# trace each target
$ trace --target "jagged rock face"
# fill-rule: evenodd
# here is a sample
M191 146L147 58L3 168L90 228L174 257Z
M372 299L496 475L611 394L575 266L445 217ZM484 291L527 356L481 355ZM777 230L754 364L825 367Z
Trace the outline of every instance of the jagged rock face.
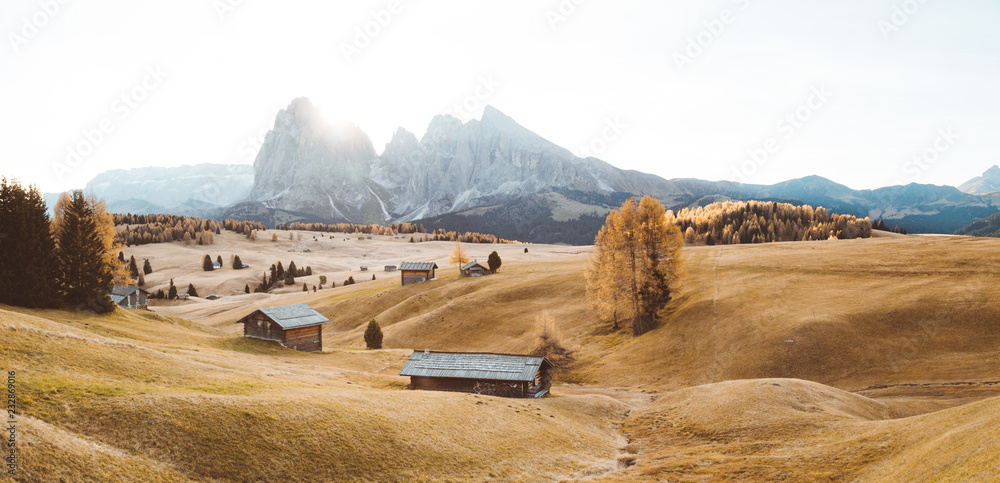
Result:
M139 214L171 212L195 214L208 209L225 207L246 199L253 185L254 175L250 165L198 164L200 165L167 168L153 167L109 171L99 174L86 185L85 191L93 194L106 201L110 210L123 213L128 212Z
M320 111L308 99L301 98L295 100L277 115L273 129L268 132L254 163L255 184L248 199L261 202L267 207L313 214L326 219L338 219L359 222L384 222L389 219L382 203L387 197L382 188L371 183L368 174L376 154L370 139L358 126L351 124L331 125L324 120Z
M521 126L496 109L487 106L481 121L462 123L452 116L436 116L419 144L411 133L398 131L373 169L373 179L395 194L393 215L401 219L415 219L464 210L558 188L604 192L621 191L643 187L638 191L665 194L673 190L670 182L656 176L637 173L626 173L597 159L582 159Z
M255 184L249 199L267 208L307 216L315 220L372 223L408 221L476 210L507 210L527 200L560 205L564 217L569 204L576 213L606 213L610 208L606 201L619 199L622 193L655 195L670 209L720 199L750 200L773 199L824 206L833 212L900 220L912 231L949 232L975 219L997 212L995 197L965 194L952 187L912 185L869 190L854 190L821 177L813 176L768 186L694 180L667 180L651 174L620 170L596 158L580 158L527 129L488 105L481 119L463 123L453 116L435 116L422 139L400 127L381 155L377 157L369 139L356 125L329 126L308 99L297 99L280 113L255 162ZM994 168L983 176L1000 182L1000 168Z
M973 194L982 194L1000 191L1000 166L995 165L984 172L982 176L973 178L959 186L958 189L963 192Z

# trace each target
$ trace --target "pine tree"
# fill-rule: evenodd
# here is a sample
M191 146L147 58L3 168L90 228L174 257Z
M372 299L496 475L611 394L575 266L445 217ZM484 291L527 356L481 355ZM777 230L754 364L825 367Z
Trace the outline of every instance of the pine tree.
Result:
M240 255L235 255L233 259L233 269L241 269L243 268L243 264L239 256Z
M0 303L30 307L52 307L58 304L59 298L53 295L58 273L55 244L50 227L50 221L44 200L36 187L23 188L17 183L1 179L0 184ZM30 267L25 272L22 267Z
M170 301L176 299L177 295L177 290L174 284L174 283L173 279L170 279L167 297Z
M210 256L211 255L206 254L203 259L203 263L202 261L204 271L213 271L214 267L213 262Z
M216 260L217 264L221 267L223 266L223 260L221 256L222 255L218 255Z
M293 276L299 276L296 266L294 261L291 261L287 270L288 275Z
M372 318L367 327L364 336L365 343L368 349L382 349L383 333L378 323Z
M196 288L192 285L194 284L189 284L187 292L189 296L194 297L198 297L198 294Z
M145 259L144 262L143 269L143 273L147 275L153 272L153 270L150 263L148 259Z
M139 276L139 272L136 261L134 255L130 257L129 266L129 274L132 279L137 279Z
M493 251L488 258L488 265L491 272L496 273L502 265L502 261L497 251Z
M375 281L376 279L376 277L374 273L372 276L372 281Z
M246 285L245 286L245 293L248 294L250 293L250 289L248 284Z
M137 286L141 287L145 285L144 275L140 273L138 277L137 284Z
M306 283L303 283L302 287L302 291L304 292L308 292L308 287Z
M82 191L76 191L56 206L57 245L56 258L58 265L59 285L68 303L84 305L98 312L105 312L114 308L108 295L116 278L115 268L118 264L108 248L113 244L114 223L103 216L102 207L84 197ZM110 230L112 240L107 238Z
M524 248L524 253L528 253L529 251L527 247Z

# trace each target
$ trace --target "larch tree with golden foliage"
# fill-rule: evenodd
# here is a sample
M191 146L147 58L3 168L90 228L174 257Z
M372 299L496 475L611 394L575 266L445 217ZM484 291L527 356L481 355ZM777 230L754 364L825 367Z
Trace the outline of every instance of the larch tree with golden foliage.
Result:
M460 243L456 241L455 246L451 254L450 259L450 263L458 265L460 268L469 262L470 258L463 248Z
M631 325L633 335L638 336L654 328L658 314L669 302L679 282L682 266L681 251L684 245L683 237L677 225L667 221L665 208L657 199L647 195L637 203L633 197L625 202L620 209L611 212L595 240L595 248L589 260L586 272L588 300L605 320L611 321L613 329L618 329L621 321Z

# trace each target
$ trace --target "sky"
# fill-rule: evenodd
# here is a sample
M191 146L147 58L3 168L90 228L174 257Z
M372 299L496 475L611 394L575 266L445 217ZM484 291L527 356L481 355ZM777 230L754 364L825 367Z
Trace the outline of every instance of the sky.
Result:
M581 156L594 156L619 167L668 177L767 183L818 174L858 190L913 182L956 186L1000 161L1000 1L972 0L768 0L689 0L323 1L207 0L141 1L5 0L0 8L0 173L51 192L83 187L95 175L111 169L208 163L251 164L276 113L298 97L311 98L331 121L353 121L368 133L379 153L399 126L421 137L435 114L451 114L464 120L478 119L490 104L531 130Z

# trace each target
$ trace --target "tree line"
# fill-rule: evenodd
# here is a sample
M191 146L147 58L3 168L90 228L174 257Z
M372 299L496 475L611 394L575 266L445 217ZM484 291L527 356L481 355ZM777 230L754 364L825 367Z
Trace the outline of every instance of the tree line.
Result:
M64 194L56 204L53 217L49 217L44 199L36 186L23 187L18 181L9 181L5 177L0 182L0 286L0 303L30 307L55 307L68 304L101 312L112 310L114 305L109 296L114 283L128 283L127 265L119 262L114 254L115 242L115 228L113 218L102 201L78 191Z
M786 203L751 201L747 202L727 201L691 209L685 208L677 212L667 211L666 216L669 222L675 224L681 229L686 243L693 244L723 245L791 241L811 241L815 240L869 238L874 227L868 218L858 218L852 215L830 214L822 207L814 208L808 205L794 205Z

